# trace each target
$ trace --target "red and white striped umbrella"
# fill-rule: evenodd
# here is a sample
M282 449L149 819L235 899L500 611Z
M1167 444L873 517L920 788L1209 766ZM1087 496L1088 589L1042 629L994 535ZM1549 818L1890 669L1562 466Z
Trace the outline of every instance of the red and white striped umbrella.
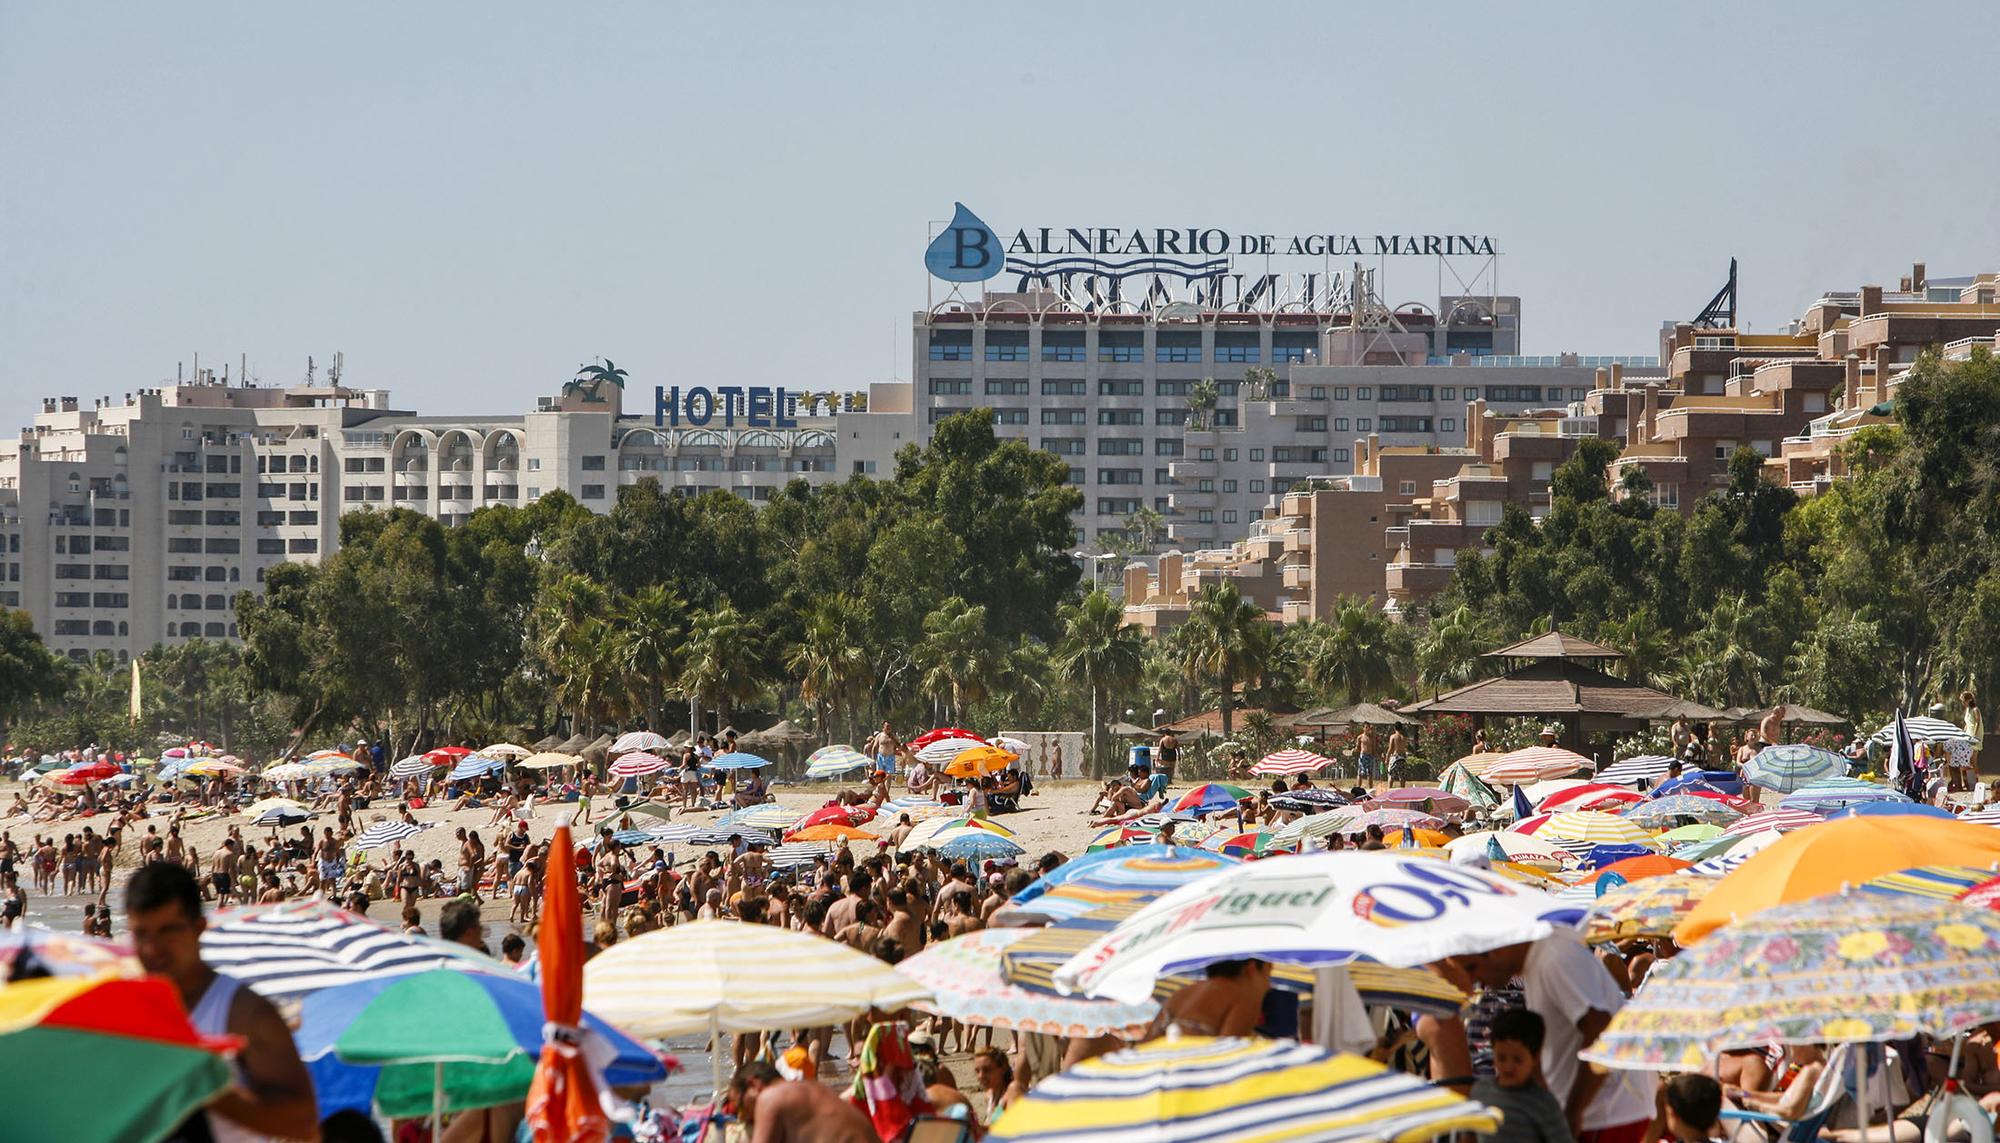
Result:
M1538 746L1526 747L1509 752L1487 767L1481 776L1489 784L1512 785L1531 783L1574 773L1591 765L1588 759L1565 748Z
M1537 808L1543 812L1598 810L1615 811L1622 806L1646 800L1643 794L1611 784L1587 783L1557 792L1544 799Z
M1261 775L1294 775L1316 771L1333 763L1332 759L1299 748L1290 748L1267 755L1251 768L1251 773Z
M1770 830L1785 832L1821 823L1826 820L1818 814L1796 809L1777 809L1746 816L1724 828L1725 835L1744 836Z
M615 778L622 778L651 775L673 768L674 764L663 758L645 751L636 751L619 756L609 767L609 774Z

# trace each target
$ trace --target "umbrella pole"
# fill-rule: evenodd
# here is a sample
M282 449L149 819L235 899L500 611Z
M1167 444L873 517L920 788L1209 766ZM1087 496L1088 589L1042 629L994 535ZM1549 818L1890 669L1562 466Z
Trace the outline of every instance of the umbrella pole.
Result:
M441 1128L444 1103L444 1097L442 1077L443 1060L434 1062L434 1084L433 1105L431 1119L431 1139L435 1141L441 1138Z
M1854 1045L1853 1062L1855 1077L1855 1099L1858 1129L1857 1138L1862 1143L1867 1143L1872 1112L1867 1095L1868 1062L1866 1053L1871 1044L1861 1043Z
M711 1015L711 1043L710 1047L712 1080L710 1120L712 1124L714 1116L719 1110L722 1097L722 1073L720 1055L724 1049L718 1011L713 1011Z

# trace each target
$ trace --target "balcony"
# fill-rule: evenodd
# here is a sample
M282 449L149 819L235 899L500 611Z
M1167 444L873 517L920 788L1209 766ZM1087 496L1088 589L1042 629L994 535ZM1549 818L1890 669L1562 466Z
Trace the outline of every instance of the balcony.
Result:
M439 472L439 482L441 486L450 487L469 487L473 484L474 475L469 468L454 468L444 469Z
M426 487L428 483L428 470L422 466L409 466L395 472L395 482L398 487Z
M1312 564L1305 562L1285 564L1281 570L1281 581L1284 587L1290 589L1302 589L1310 587L1312 576Z
M1170 477L1177 482L1189 482L1198 478L1215 476L1217 469L1216 461L1209 460L1175 459L1167 466Z
M1288 553L1295 552L1311 552L1313 545L1313 532L1308 529L1293 529L1284 534L1284 551Z
M1434 595L1449 586L1453 568L1450 564L1392 563L1386 567L1385 584L1388 594L1400 598L1425 598Z

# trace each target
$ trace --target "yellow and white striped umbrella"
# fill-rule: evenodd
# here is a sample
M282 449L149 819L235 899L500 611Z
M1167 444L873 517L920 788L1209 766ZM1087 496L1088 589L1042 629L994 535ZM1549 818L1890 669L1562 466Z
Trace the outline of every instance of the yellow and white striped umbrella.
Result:
M1640 845L1655 849L1660 846L1653 834L1634 823L1614 815L1598 811L1577 811L1555 814L1537 829L1532 836L1543 841L1586 843L1592 845Z
M953 817L937 817L922 821L915 825L899 847L902 852L912 852L926 846L940 833L959 828L980 829L990 831L1004 838L1012 839L1015 835L1013 830L984 818L961 815ZM877 823L882 820L878 814Z
M1369 1060L1287 1040L1165 1038L1089 1060L1040 1083L995 1123L988 1140L1027 1143L1212 1143L1219 1141L1366 1143L1415 1143L1459 1131L1493 1132L1499 1119L1490 1108Z
M930 997L931 992L875 958L814 934L728 920L709 920L658 930L615 944L584 965L585 1003L589 1010L636 1037L649 1039L704 1032L750 1032L831 1024L876 1008L893 1010Z

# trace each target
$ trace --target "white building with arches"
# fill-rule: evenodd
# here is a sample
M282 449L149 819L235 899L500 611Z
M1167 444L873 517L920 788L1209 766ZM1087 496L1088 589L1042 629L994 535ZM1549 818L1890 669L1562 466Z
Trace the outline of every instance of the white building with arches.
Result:
M512 416L432 416L391 409L387 390L313 385L286 388L232 385L203 372L194 384L175 384L82 403L75 397L47 398L33 424L0 445L0 605L24 609L53 649L80 660L102 650L123 659L160 643L237 636L233 602L238 591L259 589L271 565L316 560L336 549L342 513L405 508L455 526L489 504L522 506L559 489L599 513L611 509L621 486L651 479L678 496L721 490L760 504L794 478L817 484L890 471L895 451L914 437L908 383L873 384L867 393L790 392L786 428L656 426L651 415L626 414L618 390L542 398L534 410Z

